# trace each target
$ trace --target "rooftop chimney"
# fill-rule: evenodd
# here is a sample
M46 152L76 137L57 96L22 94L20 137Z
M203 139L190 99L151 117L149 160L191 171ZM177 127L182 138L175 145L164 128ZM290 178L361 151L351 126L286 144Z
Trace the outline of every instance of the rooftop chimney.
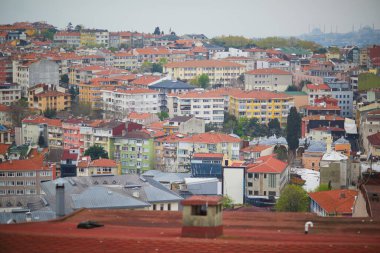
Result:
M222 214L222 204L221 202L222 198L218 196L193 196L183 201L182 200L183 210L183 216L182 237L212 238L215 238L223 235Z
M56 215L59 217L65 216L65 190L64 183L57 183L56 186Z

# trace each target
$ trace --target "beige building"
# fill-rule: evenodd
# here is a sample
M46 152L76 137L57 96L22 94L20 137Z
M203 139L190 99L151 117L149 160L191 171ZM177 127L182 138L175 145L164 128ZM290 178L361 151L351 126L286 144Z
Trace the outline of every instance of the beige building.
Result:
M292 73L281 69L275 69L265 68L263 69L259 69L253 70L246 72L244 76L244 80L245 90L263 90L283 92L287 89L288 86L292 85Z
M288 164L277 159L272 156L264 156L259 158L253 163L247 165L246 172L246 196L279 197L282 190L289 181L289 169Z
M77 176L82 176L103 175L119 175L119 167L115 161L113 160L101 158L96 160L90 161L89 157L83 157L81 161L78 164L77 172Z
M169 63L164 66L164 72L168 74L172 79L191 80L203 74L208 75L211 85L218 84L229 85L235 80L242 74L244 73L246 69L244 65L232 62L215 60L201 60L197 61L192 61Z

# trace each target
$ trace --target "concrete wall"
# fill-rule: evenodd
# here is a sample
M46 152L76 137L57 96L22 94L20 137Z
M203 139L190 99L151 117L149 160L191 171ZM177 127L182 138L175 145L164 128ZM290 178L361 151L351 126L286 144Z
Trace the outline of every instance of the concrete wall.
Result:
M59 68L58 64L52 61L46 60L41 60L41 61L34 63L30 65L29 74L29 87L32 87L40 83L59 85Z
M232 199L234 204L240 204L244 203L245 186L245 177L244 173L245 173L243 168L223 168L223 195L226 195Z

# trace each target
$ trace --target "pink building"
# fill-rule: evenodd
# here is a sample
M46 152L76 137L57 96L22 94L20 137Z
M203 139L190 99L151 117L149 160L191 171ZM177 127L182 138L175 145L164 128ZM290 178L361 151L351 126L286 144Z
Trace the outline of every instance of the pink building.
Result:
M83 139L81 138L80 129L81 125L84 121L81 119L67 119L62 123L63 135L64 149L68 149L77 148L83 147Z

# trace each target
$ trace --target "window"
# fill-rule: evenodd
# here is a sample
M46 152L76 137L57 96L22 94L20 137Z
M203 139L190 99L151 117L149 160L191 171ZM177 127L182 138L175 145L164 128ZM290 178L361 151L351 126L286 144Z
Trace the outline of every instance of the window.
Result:
M266 196L266 192L265 190L263 195Z
M254 191L254 195L256 196L260 194L259 193L258 191Z
M16 175L18 177L22 177L23 175L23 173L21 172L17 172Z
M164 204L160 204L160 211L163 211L164 209Z
M156 204L153 204L153 210L156 210Z
M259 177L259 173L255 173L254 176L255 179L258 179Z
M191 215L200 216L207 216L207 206L205 205L193 205L191 211Z
M0 177L5 177L5 172L0 172Z
M269 174L268 187L273 188L277 187L276 186L276 174Z
M253 185L253 183L252 182L248 182L248 187L252 187Z
M169 202L168 207L169 212L171 209L171 204Z
M264 174L264 178L267 178L267 174Z
M8 172L8 177L14 177L15 175L15 173L13 172Z

